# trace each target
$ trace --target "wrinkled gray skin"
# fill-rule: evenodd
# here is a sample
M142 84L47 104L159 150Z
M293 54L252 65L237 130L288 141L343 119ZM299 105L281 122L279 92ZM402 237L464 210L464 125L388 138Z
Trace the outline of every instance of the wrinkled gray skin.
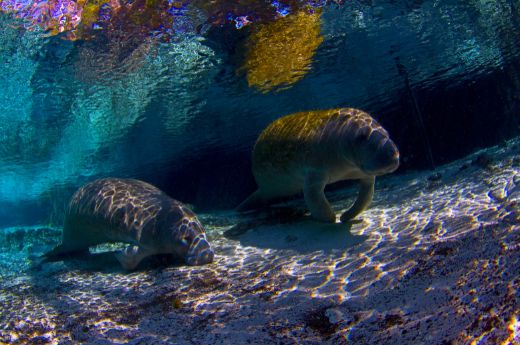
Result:
M205 236L205 230L193 212L181 203L173 199L152 185L138 180L130 179L105 178L93 181L80 188L70 200L66 215L63 233L62 243L45 255L48 260L58 259L65 254L87 251L90 246L110 242L123 242L131 245L115 255L124 268L129 270L133 269L146 257L158 254L171 254L184 259L188 265L200 265L213 262L214 254Z
M399 164L399 151L384 128L368 114L360 110L351 108L304 112L293 114L277 119L264 130L257 140L253 152L252 170L259 188L236 208L239 212L260 208L279 199L303 192L304 198L313 218L325 222L336 222L336 217L324 193L324 189L327 184L350 179L359 181L360 187L358 197L352 206L340 216L340 221L345 222L354 218L367 208L373 198L375 177L396 171Z

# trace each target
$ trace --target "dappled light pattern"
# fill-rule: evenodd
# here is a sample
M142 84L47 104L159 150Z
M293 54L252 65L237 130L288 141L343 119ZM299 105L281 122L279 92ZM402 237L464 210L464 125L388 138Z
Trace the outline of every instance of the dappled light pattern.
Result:
M0 317L0 341L15 344L61 340L65 343L126 342L130 344L161 344L190 342L199 344L244 343L407 344L428 343L498 344L519 343L519 337L520 235L520 141L512 141L503 146L477 153L465 159L440 168L434 173L421 173L385 178L379 181L374 202L360 221L347 224L324 225L303 219L277 225L267 223L251 229L235 239L223 238L222 233L241 220L233 213L202 215L201 220L209 227L208 236L216 252L215 262L207 266L191 267L159 264L156 268L146 265L136 272L126 274L119 270L116 262L99 258L33 266L14 276L3 270L0 284L0 304L3 311ZM351 190L332 192L333 205L338 211L346 208ZM484 166L481 155L492 157ZM29 255L29 249L20 252Z
M214 254L205 236L205 229L191 210L180 202L170 197L154 186L139 180L129 179L106 178L93 181L81 187L72 197L66 212L62 243L44 256L53 260L69 253L75 253L88 250L92 246L110 242L124 242L131 245L115 255L125 269L133 269L146 257L158 254L172 254L183 259L190 265L204 264L212 261Z
M23 203L26 199L39 199L54 191L70 197L71 192L63 190L71 185L74 189L96 176L122 175L112 170L130 164L150 166L149 159L159 161L170 159L184 148L186 126L205 105L202 95L211 83L221 61L200 37L191 36L179 37L174 44L159 43L149 38L127 37L120 32L112 31L104 37L82 42L70 42L56 38L42 39L35 33L22 32L12 27L17 23L3 15L0 19L4 34L17 39L0 46L0 52L13 51L13 55L6 58L0 81L4 91L0 96L0 107L3 121L0 121L0 135L3 139L0 148L0 176L1 202ZM125 142L130 138L141 143L138 148L132 147ZM40 54L47 56L35 62L33 56ZM135 175L126 170L125 176ZM143 126L143 122L153 125ZM131 158L126 157L131 150Z
M305 165L305 163L318 165L315 161L321 162L325 157L315 157L321 145L332 151L336 150L339 158L351 154L348 158L362 167L365 160L370 161L362 155L371 155L376 156L377 150L372 148L372 152L368 150L362 150L369 138L373 138L377 145L372 145L379 149L385 146L390 141L388 133L377 121L364 111L351 108L341 108L339 109L305 111L278 118L262 131L255 144L252 166L254 171L271 170L279 169L277 173L290 169L287 167L293 164ZM369 157L375 162L379 157ZM397 165L393 164L392 171L396 169Z

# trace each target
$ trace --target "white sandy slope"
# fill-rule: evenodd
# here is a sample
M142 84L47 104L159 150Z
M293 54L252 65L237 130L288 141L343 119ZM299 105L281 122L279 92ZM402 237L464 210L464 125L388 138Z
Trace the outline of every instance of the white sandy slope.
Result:
M231 213L201 215L217 255L214 263L200 267L188 267L178 264L148 265L133 273L123 272L111 255L99 254L92 258L39 265L30 262L30 256L40 251L41 235L10 236L10 245L0 257L0 342L16 344L371 344L520 344L520 209L520 141L511 141L506 144L480 152L431 172L413 173L382 178L377 181L375 200L359 222L349 225L322 225L306 218L277 224L276 220L265 220L234 240L224 237L223 232L245 219ZM354 189L329 194L338 213L352 202ZM28 245L31 237L39 242ZM17 247L16 238L24 240Z

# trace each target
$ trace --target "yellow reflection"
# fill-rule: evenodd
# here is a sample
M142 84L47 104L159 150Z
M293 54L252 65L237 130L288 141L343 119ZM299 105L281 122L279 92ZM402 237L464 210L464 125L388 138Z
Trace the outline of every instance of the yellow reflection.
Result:
M507 328L509 332L509 337L501 343L501 345L505 345L516 344L520 343L520 322L514 314Z
M277 87L288 87L301 79L310 68L315 51L324 39L320 32L320 10L310 14L306 11L301 11L296 14L281 18L274 22L262 25L250 36L248 50L244 65L247 75L248 85L265 93Z

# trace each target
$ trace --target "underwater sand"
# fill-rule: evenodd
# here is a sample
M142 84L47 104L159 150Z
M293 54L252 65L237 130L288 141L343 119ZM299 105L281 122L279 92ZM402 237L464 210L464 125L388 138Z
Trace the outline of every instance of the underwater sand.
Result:
M214 264L197 267L161 263L156 269L149 265L135 272L124 273L110 254L98 254L91 258L44 264L32 259L59 241L60 230L36 227L8 229L0 234L0 343L19 344L368 344L520 344L520 215L520 140L513 140L501 146L478 152L461 160L431 171L385 177L377 180L375 199L360 221L350 225L323 225L304 218L283 222L258 216L258 226L252 226L255 221L230 213L200 214L217 255ZM352 202L355 189L346 189L329 194L338 213ZM222 234L240 221L248 231L235 238L226 238Z

